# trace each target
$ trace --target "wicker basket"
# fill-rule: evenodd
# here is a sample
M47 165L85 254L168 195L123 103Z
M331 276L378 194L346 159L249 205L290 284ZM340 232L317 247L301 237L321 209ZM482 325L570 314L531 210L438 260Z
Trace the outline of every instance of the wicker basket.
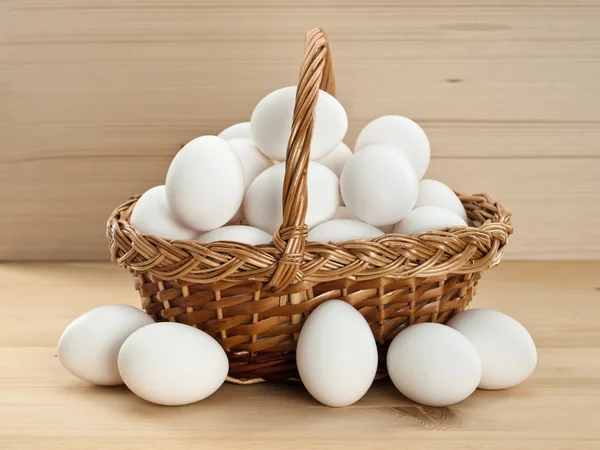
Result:
M158 321L174 321L197 327L215 337L228 353L230 360L229 381L247 384L268 380L292 379L298 377L295 359L296 342L303 323L310 311L328 299L341 299L353 305L369 323L380 349L379 375L385 374L385 351L390 341L405 327L422 322L444 323L467 306L473 296L482 271L501 262L503 248L512 232L509 213L487 195L459 195L468 215L470 226L424 233L418 236L390 234L373 239L334 243L306 242L307 230L304 220L307 209L307 170L317 97L320 88L334 95L334 79L328 42L322 29L308 31L294 110L292 133L288 145L283 194L284 219L271 244L256 247L234 242L169 241L152 235L143 235L129 224L130 215L138 197L134 197L113 212L107 223L107 233L112 259L132 272L146 312Z

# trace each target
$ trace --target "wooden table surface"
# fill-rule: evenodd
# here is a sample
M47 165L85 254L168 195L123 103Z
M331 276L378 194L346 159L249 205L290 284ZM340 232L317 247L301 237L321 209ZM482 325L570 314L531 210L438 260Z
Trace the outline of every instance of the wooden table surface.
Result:
M55 345L64 327L77 315L104 303L138 303L128 273L108 263L2 263L0 267L0 449L144 449L311 449L315 448L418 449L599 449L600 441L600 263L545 263L505 262L484 276L474 304L498 309L516 318L529 329L539 349L539 365L530 380L511 390L494 392L478 391L464 402L444 409L418 406L400 395L387 380L377 382L360 402L342 410L318 405L299 384L277 384L246 386L226 385L205 401L184 407L158 407L136 397L124 387L106 388L91 386L66 373L56 358Z

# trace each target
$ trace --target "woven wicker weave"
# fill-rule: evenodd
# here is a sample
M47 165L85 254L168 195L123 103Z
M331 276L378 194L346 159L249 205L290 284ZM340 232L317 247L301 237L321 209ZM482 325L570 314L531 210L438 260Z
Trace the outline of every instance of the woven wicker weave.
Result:
M335 85L328 42L322 30L315 29L308 32L294 111L292 131L288 147L283 193L284 221L270 244L257 247L233 242L170 241L151 235L143 235L129 224L130 214L139 196L131 199L113 212L107 223L107 233L112 259L133 272L145 311L158 321L174 321L198 327L216 338L227 351L230 359L229 380L246 384L267 380L288 379L297 377L294 351L299 332L308 313L321 303L330 299L341 299L353 305L365 318L370 325L381 351L380 374L385 374L384 353L390 340L406 326L422 322L446 323L453 314L463 310L471 300L482 271L499 263L503 248L512 232L509 213L487 195L459 195L469 218L470 226L424 233L418 236L390 234L373 239L334 243L306 242L307 228L304 222L307 208L307 167L319 88L334 94Z

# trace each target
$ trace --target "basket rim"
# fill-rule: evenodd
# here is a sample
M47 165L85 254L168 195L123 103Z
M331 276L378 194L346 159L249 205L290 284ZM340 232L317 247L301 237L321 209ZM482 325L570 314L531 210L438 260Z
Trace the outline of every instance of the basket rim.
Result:
M425 232L418 235L386 234L375 238L336 242L306 242L295 284L312 284L352 277L356 279L428 277L449 273L473 273L498 265L503 255L503 249L513 231L510 213L486 194L462 194L457 192L469 216L471 225ZM273 242L257 246L231 241L216 241L209 243L193 240L170 240L140 232L128 222L140 193L116 208L107 220L106 231L112 261L135 272L149 272L158 279L166 281L178 280L193 283L202 283L258 281L268 283L282 257L281 252Z
M307 175L317 100L321 88L335 96L335 81L329 42L323 30L315 27L307 32L304 53L296 93L291 131L287 147L282 194L283 219L270 244L255 246L229 241L218 241L205 244L194 240L170 241L155 236L142 234L128 223L130 214L139 196L134 197L114 210L108 221L106 232L112 260L136 272L149 272L160 281L178 280L193 283L242 282L253 281L266 283L265 290L276 294L295 292L311 284L348 278L366 280L385 277L402 278L440 276L447 273L466 274L480 271L498 264L503 255L502 250L512 232L509 213L498 203L485 194L459 195L473 226L426 232L416 236L388 234L372 239L346 241L337 243L306 242L308 231L305 221L308 200Z

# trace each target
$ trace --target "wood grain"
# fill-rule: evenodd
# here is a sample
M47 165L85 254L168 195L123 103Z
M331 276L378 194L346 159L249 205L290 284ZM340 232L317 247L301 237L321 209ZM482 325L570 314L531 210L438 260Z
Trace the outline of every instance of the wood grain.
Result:
M536 371L526 383L506 391L478 391L463 403L443 409L418 406L400 395L388 380L377 382L363 399L349 408L330 409L315 402L299 384L275 384L248 386L226 385L205 401L184 407L169 408L148 404L124 389L92 387L65 372L55 356L55 345L64 327L79 314L104 303L138 303L129 274L115 266L102 263L0 263L0 282L4 293L0 301L0 400L0 448L5 449L125 449L132 450L212 448L244 449L253 448L309 449L348 448L464 449L468 448L505 449L597 449L600 444L597 416L600 412L600 327L596 319L600 311L600 294L597 281L600 263L535 263L507 262L486 273L473 306L497 308L513 316L529 329L539 349L539 362Z
M519 2L342 0L293 2L228 0L199 2L175 1L23 0L0 2L0 202L3 212L0 216L0 259L106 259L103 226L110 211L127 197L162 182L169 160L186 141L201 134L214 134L230 124L247 120L256 102L272 89L295 83L301 57L304 31L317 25L326 29L332 42L339 97L351 117L347 143L352 145L360 127L378 115L398 113L418 120L430 137L435 158L429 173L464 191L487 190L514 210L518 230L506 256L510 258L547 259L600 258L598 213L589 206L599 198L600 151L600 34L598 1L547 1ZM572 233L574 217L582 231Z

